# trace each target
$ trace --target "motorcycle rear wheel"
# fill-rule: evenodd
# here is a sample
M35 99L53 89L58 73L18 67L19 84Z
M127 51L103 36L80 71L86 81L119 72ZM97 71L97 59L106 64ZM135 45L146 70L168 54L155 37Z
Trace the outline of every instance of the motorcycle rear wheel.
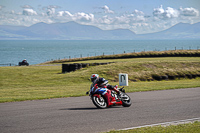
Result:
M107 103L104 97L103 97L99 95L99 97L97 96L92 96L92 100L94 105L98 108L103 109L107 108Z
M122 93L121 96L122 106L125 107L130 107L132 103L131 100L131 99L126 93Z

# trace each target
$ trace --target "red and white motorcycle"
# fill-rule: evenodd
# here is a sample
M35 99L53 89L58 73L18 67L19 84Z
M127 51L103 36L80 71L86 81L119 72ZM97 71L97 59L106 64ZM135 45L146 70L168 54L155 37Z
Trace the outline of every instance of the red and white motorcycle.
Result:
M96 85L89 91L85 93L88 94L89 94L94 105L98 108L99 108L103 109L109 107L113 105L122 105L124 107L130 107L132 103L131 100L131 99L125 92L124 86L123 88L118 88L118 86L114 86L120 91L120 96L115 93L117 92L107 89L106 86L104 88L100 88Z

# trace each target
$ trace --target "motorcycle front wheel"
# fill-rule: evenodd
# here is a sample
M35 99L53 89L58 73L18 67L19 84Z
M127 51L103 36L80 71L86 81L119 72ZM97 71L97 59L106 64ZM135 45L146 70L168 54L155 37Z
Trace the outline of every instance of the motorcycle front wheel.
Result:
M99 95L100 96L95 95L91 97L93 98L92 99L93 103L97 108L104 109L107 107L107 103L104 97L103 97Z
M122 106L125 107L130 107L132 103L131 100L131 99L126 93L122 93L121 96Z

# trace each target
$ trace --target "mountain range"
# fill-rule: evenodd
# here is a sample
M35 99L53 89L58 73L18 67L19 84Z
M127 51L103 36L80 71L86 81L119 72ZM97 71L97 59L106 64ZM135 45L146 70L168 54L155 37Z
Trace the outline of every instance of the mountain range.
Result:
M29 27L21 26L16 26L0 25L0 40L128 40L149 39L200 39L200 22L195 24L179 23L168 29L160 32L145 34L136 34L132 31L127 29L105 30L101 30L101 29L94 26L86 25L82 25L72 21L73 22L61 23L56 23L52 24L40 23L35 24Z

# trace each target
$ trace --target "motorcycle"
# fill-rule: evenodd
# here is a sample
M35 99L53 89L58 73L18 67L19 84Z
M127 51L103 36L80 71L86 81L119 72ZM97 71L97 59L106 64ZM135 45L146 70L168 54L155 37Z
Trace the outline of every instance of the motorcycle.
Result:
M125 92L125 91L124 87L120 88L117 87L119 86L115 86L120 92L120 96L115 93L117 92L107 89L107 88L105 85L104 88L99 88L99 87L95 85L90 91L89 91L85 93L90 95L88 96L90 96L93 103L97 108L104 109L114 105L122 105L124 107L130 107L132 103L131 100L131 99Z
M29 63L27 62L22 62L24 61L20 62L19 61L19 66L20 66L24 65L29 66Z

